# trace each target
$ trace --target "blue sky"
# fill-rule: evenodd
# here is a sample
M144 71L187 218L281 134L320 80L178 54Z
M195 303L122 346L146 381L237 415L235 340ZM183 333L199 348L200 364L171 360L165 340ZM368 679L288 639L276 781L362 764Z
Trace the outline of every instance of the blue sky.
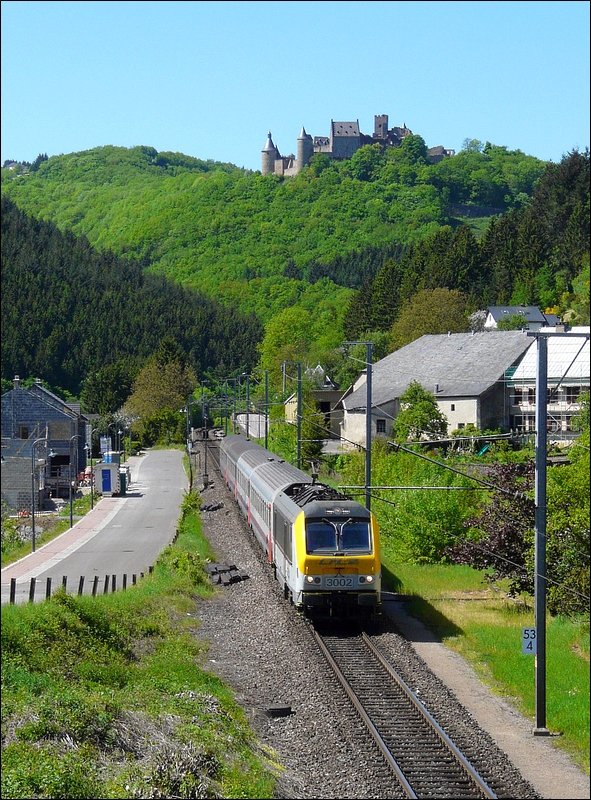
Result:
M405 124L430 146L441 145L460 151L466 139L479 139L557 163L568 151L589 147L589 2L337 2L69 2L1 0L1 159L33 161L40 152L50 156L108 145L131 147L139 144L260 170L260 153L269 130L282 154L293 153L302 124L311 135L328 135L331 120L359 120L361 131L372 134L375 114L388 114L390 127Z

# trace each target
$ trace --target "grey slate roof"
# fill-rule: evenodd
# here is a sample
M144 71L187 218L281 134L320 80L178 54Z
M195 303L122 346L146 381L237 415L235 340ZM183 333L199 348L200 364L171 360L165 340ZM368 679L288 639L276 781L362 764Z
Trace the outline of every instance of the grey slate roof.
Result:
M357 138L360 134L358 119L357 121L331 121L332 131L333 136L346 137L352 136Z
M506 370L518 362L523 354L534 341L522 331L495 331L437 335L425 335L374 364L372 372L372 407L379 406L400 397L412 381L417 381L428 391L435 393L435 386L438 385L437 398L468 397L478 396L501 379ZM343 399L345 410L366 409L366 386L364 385Z
M521 315L528 322L539 323L543 325L546 324L546 318L539 308L535 306L489 306L488 311L497 323L510 316Z

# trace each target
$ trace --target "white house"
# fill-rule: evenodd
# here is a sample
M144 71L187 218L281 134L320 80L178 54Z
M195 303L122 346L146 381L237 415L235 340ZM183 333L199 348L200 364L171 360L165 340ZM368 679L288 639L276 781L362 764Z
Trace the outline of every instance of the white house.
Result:
M412 382L416 381L435 396L441 411L447 418L449 431L460 429L470 424L481 430L488 429L508 430L510 425L509 397L505 385L505 374L510 368L515 367L532 342L523 331L488 331L484 332L435 335L425 335L374 364L372 370L372 395L371 399L372 435L390 437L393 422L400 409L400 398ZM365 446L365 411L367 404L367 390L364 384L343 399L344 415L340 435L351 444Z
M548 314L544 314L537 306L491 306L487 309L487 313L483 329L488 330L496 329L501 321L512 317L519 316L523 317L523 328L530 330L538 330L543 327L554 326L560 323L559 319L556 315Z
M400 398L411 382L416 381L435 396L440 410L448 420L448 431L460 430L470 424L480 430L533 431L535 427L535 396L537 349L535 338L523 331L493 331L423 336L373 365L371 406L372 436L390 437L393 422L400 410ZM548 430L556 433L555 440L572 439L572 419L580 409L578 400L582 392L589 391L589 328L574 328L568 333L581 333L580 337L560 336L561 328L551 329L548 341ZM364 374L356 383L352 392L343 398L344 415L341 430L344 446L365 446L366 424L367 388Z
M565 331L561 328L547 329L547 387L548 439L556 441L573 438L573 418L580 412L580 395L590 390L590 374L589 327L574 327L568 331L569 336L560 336ZM512 428L523 431L535 431L535 423L537 348L534 340L515 370L510 373L508 384L511 395L510 423Z

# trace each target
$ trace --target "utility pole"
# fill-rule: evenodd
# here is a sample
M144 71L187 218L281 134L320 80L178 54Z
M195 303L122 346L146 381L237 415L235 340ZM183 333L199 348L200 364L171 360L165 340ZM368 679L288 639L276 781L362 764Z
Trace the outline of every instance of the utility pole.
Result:
M371 410L372 408L372 356L373 344L370 342L366 342L366 360L367 364L366 369L366 433L366 488L365 493L367 511L371 510L371 460L372 438Z
M265 378L265 442L265 449L268 449L268 435L269 403L269 393L268 374L268 370L265 370L264 374Z
M546 566L546 550L547 538L546 531L547 509L547 408L548 386L548 339L550 335L562 338L582 338L581 334L545 332L541 330L526 335L536 337L537 347L536 386L535 487L535 539L534 596L536 640L535 669L535 711L536 721L533 734L539 736L547 736L551 735L546 726L546 589L547 585ZM584 334L584 338L588 340L590 335Z
M249 418L250 396L250 377L247 373L246 378L246 435L247 441L249 438Z
M302 373L301 362L297 362L297 367L297 467L301 470L301 449L302 427Z
M536 394L535 503L535 621L537 648L535 658L535 674L536 724L533 735L549 735L546 725L546 488L547 446L547 394L548 386L547 353L548 340L545 335L536 336L537 344Z
M365 504L367 509L371 511L371 458L372 436L371 410L372 408L372 374L373 342L347 341L343 345L366 345L366 358L365 362L366 372L366 418L365 447L366 454L365 463Z

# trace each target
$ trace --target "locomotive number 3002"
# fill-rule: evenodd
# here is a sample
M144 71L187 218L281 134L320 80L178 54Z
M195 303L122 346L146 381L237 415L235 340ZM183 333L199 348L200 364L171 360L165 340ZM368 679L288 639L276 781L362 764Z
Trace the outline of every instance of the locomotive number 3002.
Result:
M325 577L325 586L328 588L351 588L354 584L352 576L337 576L335 577Z

